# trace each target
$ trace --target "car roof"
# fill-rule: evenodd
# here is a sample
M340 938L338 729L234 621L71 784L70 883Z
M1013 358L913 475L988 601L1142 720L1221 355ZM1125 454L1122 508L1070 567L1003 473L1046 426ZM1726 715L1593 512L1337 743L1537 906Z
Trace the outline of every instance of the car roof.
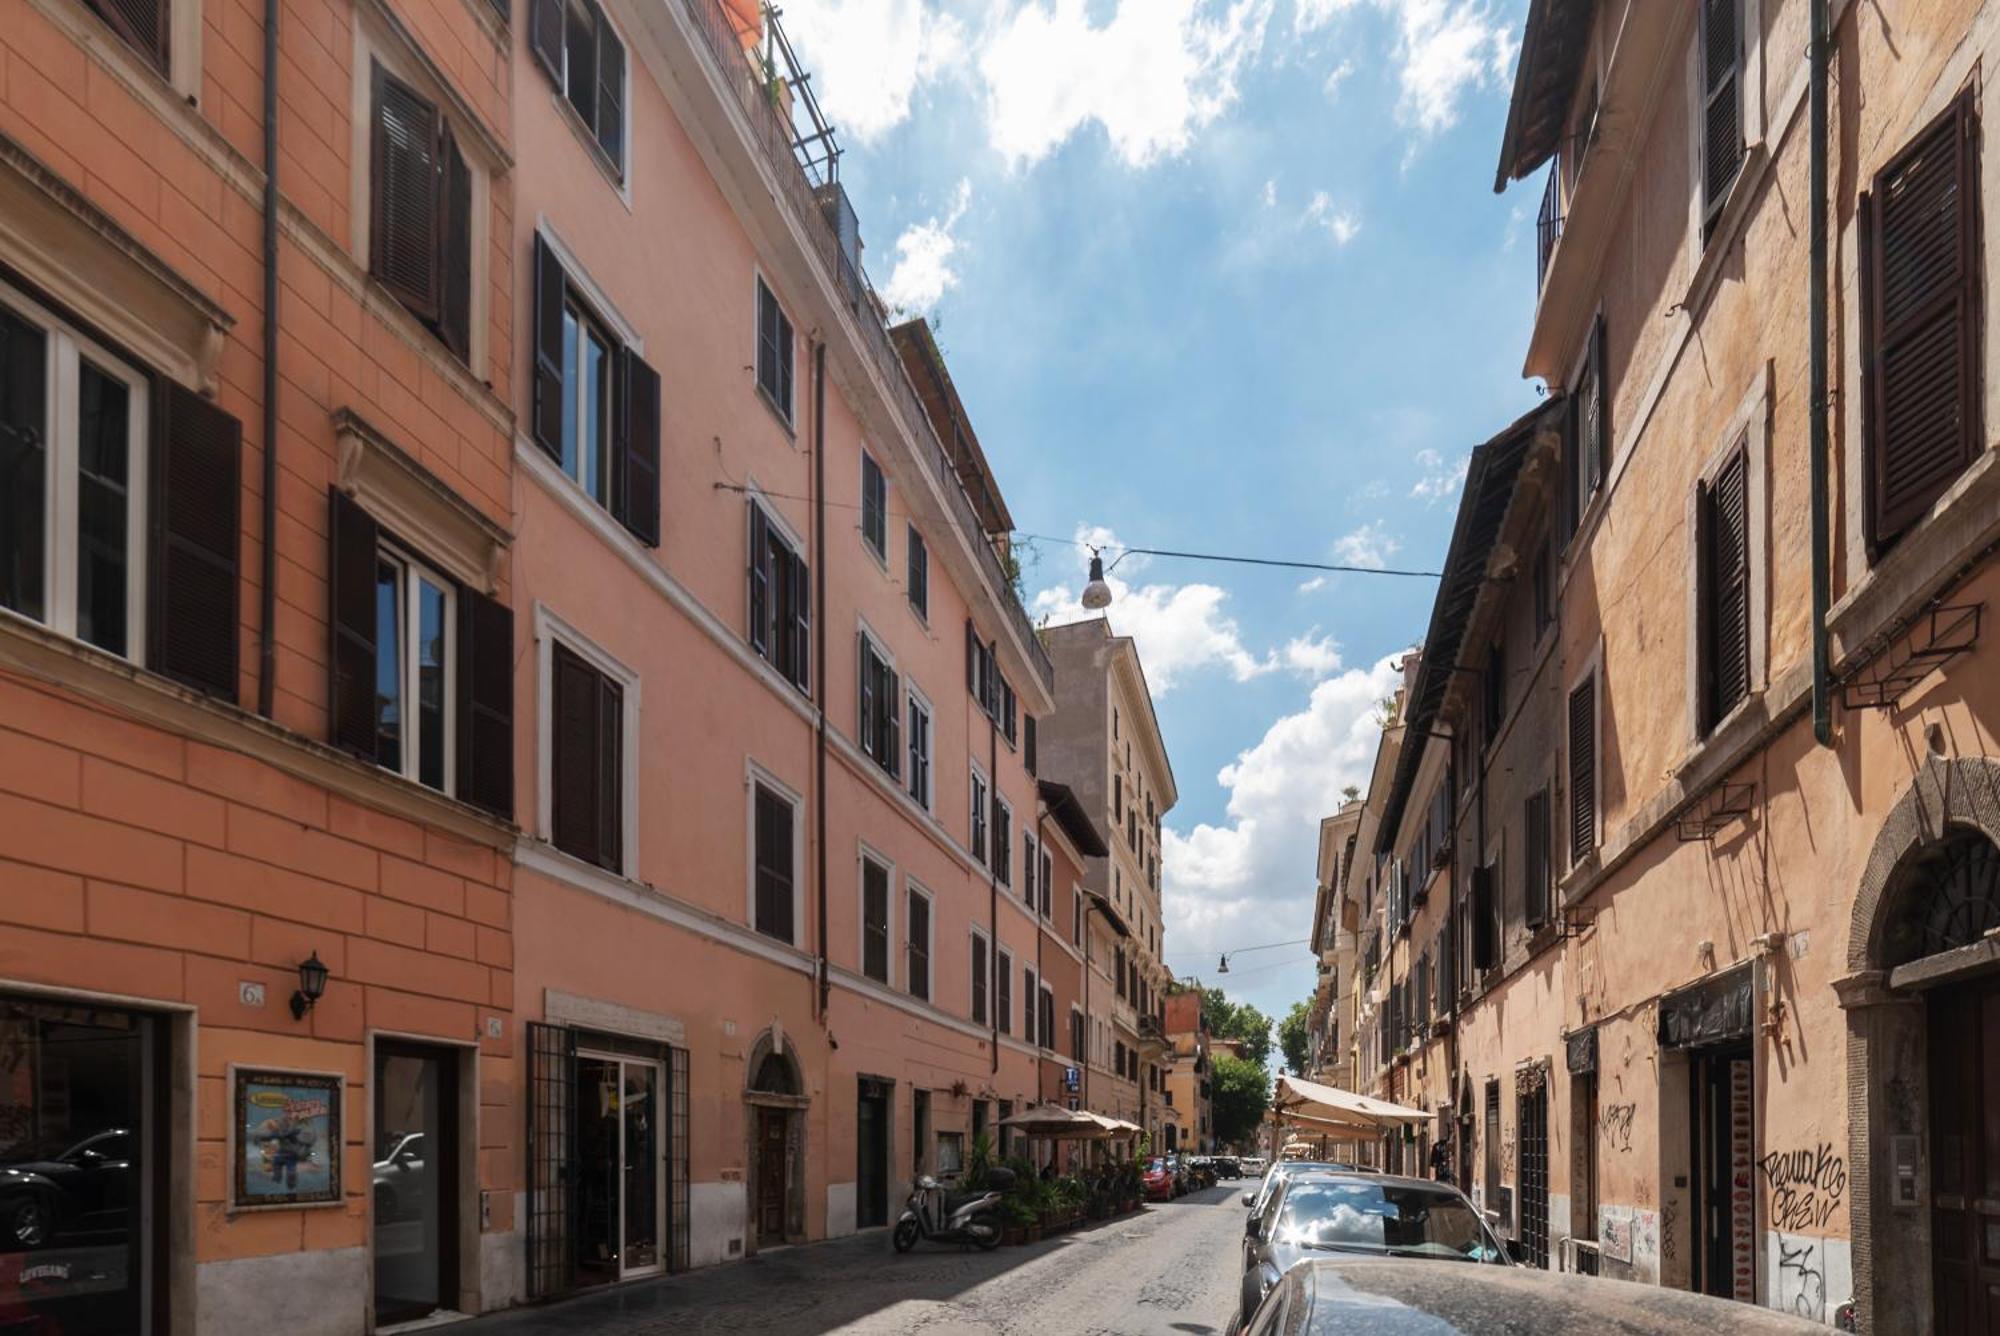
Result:
M1518 1267L1469 1266L1447 1261L1332 1256L1301 1261L1284 1277L1295 1307L1285 1329L1310 1336L1361 1329L1382 1333L1451 1331L1552 1336L1593 1336L1609 1330L1636 1336L1666 1336L1690 1331L1727 1330L1737 1336L1778 1336L1782 1333L1825 1332L1824 1326L1767 1308L1651 1285ZM1298 1321L1300 1295L1307 1300L1305 1321Z

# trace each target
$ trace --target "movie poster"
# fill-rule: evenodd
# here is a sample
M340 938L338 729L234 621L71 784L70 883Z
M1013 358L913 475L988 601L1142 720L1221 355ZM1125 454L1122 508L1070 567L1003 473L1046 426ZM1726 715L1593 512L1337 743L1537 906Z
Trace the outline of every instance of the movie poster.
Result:
M339 1171L341 1140L341 1080L336 1076L236 1068L233 1075L235 1159L232 1205L238 1209L340 1202L342 1194Z

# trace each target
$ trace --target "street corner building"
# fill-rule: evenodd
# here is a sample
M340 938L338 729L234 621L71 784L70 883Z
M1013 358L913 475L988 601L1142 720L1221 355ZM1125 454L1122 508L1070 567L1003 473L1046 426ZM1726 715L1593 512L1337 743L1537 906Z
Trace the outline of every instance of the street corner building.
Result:
M1042 1100L1136 1121L1167 1139L1158 824L1175 791L1135 651L1102 623L1038 633L1017 599L1002 492L928 324L889 324L869 284L833 138L769 8L742 0L286 0L17 0L0 35L0 1035L0 1323L67 1333L359 1333L474 1313L889 1224L909 1183L1024 1151L1005 1119Z
M1396 1168L1449 1173L1536 1264L1703 1291L1872 1332L1989 1332L2000 1319L2000 801L2000 680L1989 613L2000 588L2000 460L1991 446L2000 341L1992 336L1994 143L1983 112L1996 31L1991 5L1869 7L1788 0L1599 4L1536 0L1529 8L1498 181L1542 173L1536 304L1524 373L1547 384L1549 401L1473 450L1439 595L1389 716L1360 816L1313 929L1334 986L1320 1024L1325 1068L1432 1119L1362 1151Z

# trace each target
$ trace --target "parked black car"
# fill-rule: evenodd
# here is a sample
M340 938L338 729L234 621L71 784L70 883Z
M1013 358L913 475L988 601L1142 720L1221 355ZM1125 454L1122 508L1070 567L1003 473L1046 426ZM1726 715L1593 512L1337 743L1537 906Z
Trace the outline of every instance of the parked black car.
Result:
M133 1134L127 1129L113 1128L75 1139L50 1139L26 1142L8 1150L0 1161L0 1251L39 1249L57 1241L97 1240L121 1236L128 1226L132 1200Z
M1217 1156L1213 1161L1218 1179L1235 1180L1242 1178L1242 1167L1236 1158L1228 1156Z
M1247 1322L1265 1296L1294 1264L1322 1252L1511 1266L1507 1250L1463 1193L1453 1186L1424 1179L1316 1172L1292 1174L1284 1179L1246 1223L1240 1316Z
M1291 1175L1302 1172L1327 1172L1345 1170L1348 1166L1322 1161L1272 1161L1264 1171L1257 1186L1242 1194L1242 1204L1253 1212L1259 1211L1275 1190Z
M1633 1336L1675 1336L1695 1332L1727 1332L1735 1336L1800 1336L1827 1328L1769 1309L1660 1287L1517 1267L1469 1266L1446 1261L1388 1260L1350 1255L1317 1257L1289 1269L1237 1331L1243 1336L1321 1336L1362 1331L1390 1336L1435 1336L1439 1333L1476 1333L1480 1336L1592 1336L1611 1331Z

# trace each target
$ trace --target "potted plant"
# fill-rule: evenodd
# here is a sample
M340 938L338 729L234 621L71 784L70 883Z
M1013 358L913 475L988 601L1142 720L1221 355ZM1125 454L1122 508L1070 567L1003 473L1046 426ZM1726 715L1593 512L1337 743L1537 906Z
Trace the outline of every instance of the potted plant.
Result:
M1003 1199L1002 1206L1005 1223L1003 1231L1003 1243L1012 1246L1030 1241L1030 1231L1036 1222L1034 1212L1019 1195L1010 1195Z

